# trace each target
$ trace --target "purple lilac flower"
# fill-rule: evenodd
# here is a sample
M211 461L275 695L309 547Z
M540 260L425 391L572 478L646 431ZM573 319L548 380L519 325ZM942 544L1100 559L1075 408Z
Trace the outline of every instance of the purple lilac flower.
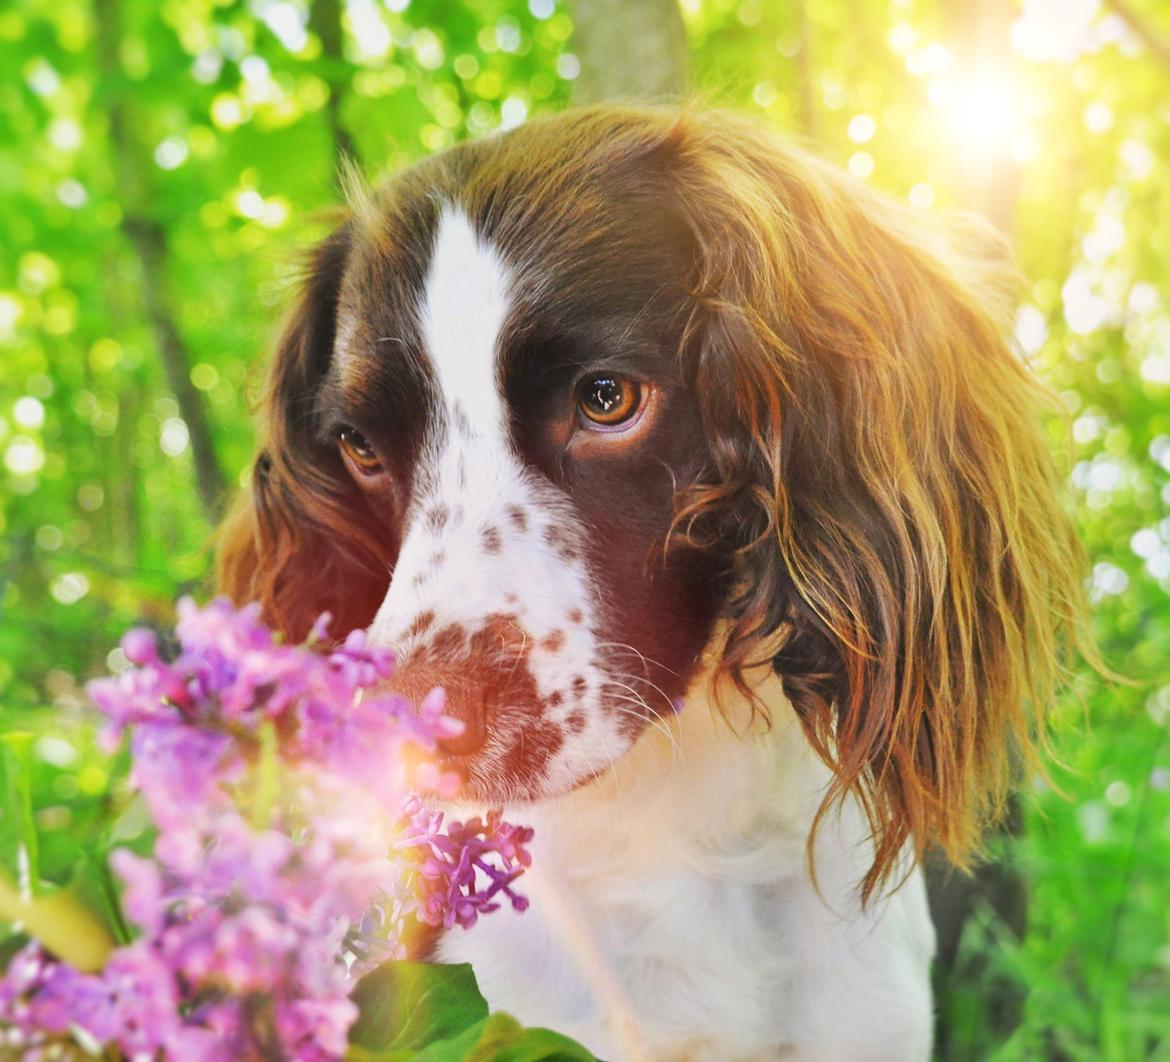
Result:
M432 691L417 708L377 687L392 672L393 656L354 631L336 648L327 644L327 616L316 623L306 646L283 646L261 622L256 607L236 609L223 599L199 609L188 599L178 603L178 655L166 661L152 632L131 630L122 641L129 669L89 687L111 744L130 732L131 776L159 833L149 857L115 851L110 864L124 884L123 912L141 933L137 940L114 951L100 974L82 974L32 943L14 957L0 983L0 1019L33 1058L41 1046L77 1034L131 1056L212 1062L273 1056L310 1060L340 1059L357 1009L348 997L355 978L376 961L401 954L400 935L409 917L433 925L469 927L507 898L518 911L528 904L511 886L527 865L531 830L503 823L498 812L449 824L412 790L450 797L458 782L432 758L439 739L457 734L462 724L445 716L443 691Z
M531 861L526 846L533 836L531 828L518 827L502 822L498 813L490 811L485 822L477 816L463 823L454 820L443 829L444 814L430 809L416 797L409 799L404 809L402 838L394 845L405 859L413 875L427 883L419 892L423 895L416 912L420 920L435 926L471 928L479 916L498 909L500 904L496 898L501 892L518 912L527 909L527 900L513 891L511 885Z

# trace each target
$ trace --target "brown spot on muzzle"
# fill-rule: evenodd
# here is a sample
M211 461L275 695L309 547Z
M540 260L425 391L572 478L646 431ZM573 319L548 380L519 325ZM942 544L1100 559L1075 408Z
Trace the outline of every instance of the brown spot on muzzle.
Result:
M511 788L538 780L547 764L563 743L562 728L543 719L543 706L529 662L532 644L514 614L496 613L486 617L482 626L470 632L461 624L447 624L398 663L389 687L416 702L438 685L447 693L447 713L465 723L463 733L440 744L449 757L471 760L477 753L492 748L493 731L503 732L511 741L503 751L505 783Z

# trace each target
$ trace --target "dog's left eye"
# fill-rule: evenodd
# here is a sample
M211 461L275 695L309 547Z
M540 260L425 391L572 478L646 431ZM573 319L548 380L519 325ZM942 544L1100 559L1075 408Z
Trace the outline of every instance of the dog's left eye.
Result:
M349 426L344 426L336 431L337 442L342 453L362 474L372 476L382 471L382 464L373 447L361 433Z
M592 423L604 427L613 427L629 421L642 407L643 386L633 379L612 374L599 373L590 376L583 380L578 390L578 408L583 418Z

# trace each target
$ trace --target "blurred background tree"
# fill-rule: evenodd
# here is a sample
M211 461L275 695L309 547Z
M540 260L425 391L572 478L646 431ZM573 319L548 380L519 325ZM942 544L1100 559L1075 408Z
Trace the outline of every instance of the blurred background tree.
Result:
M1028 932L1018 941L990 909L967 925L944 997L948 1058L1170 1059L1170 491L1170 194L1170 13L1156 0L680 0L275 0L9 0L0 7L0 672L0 767L33 779L42 875L59 881L109 840L108 801L119 768L97 752L80 714L82 679L120 661L113 646L124 627L141 618L166 623L176 594L205 590L215 518L246 472L259 365L308 247L325 232L341 152L373 176L467 137L519 124L531 114L609 93L670 93L689 84L710 100L752 112L916 208L974 207L1014 236L1028 281L1017 317L1018 346L1069 407L1072 429L1053 423L1052 444L1067 457L1078 518L1091 554L1096 629L1112 665L1142 681L1134 688L1109 687L1085 672L1057 718L1058 793L1038 782L1021 806L1022 835L1003 843L1002 860L1031 883ZM998 1031L987 1006L1006 983L1027 1001L1015 1032ZM0 861L13 860L12 824L0 819Z

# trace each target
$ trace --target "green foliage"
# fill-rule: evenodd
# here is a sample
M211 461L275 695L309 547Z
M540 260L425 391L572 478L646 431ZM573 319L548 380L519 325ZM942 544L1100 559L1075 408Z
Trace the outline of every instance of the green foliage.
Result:
M360 983L353 996L361 1009L361 1016L351 1032L350 1062L579 1062L593 1062L593 1056L578 1044L549 1030L523 1027L510 1016L500 1013L490 1015L470 966L391 961L370 973Z
M592 1054L570 1039L550 1030L539 1028L525 1028L508 1015L498 1013L482 1020L452 1039L436 1042L412 1057L417 1062L596 1062Z
M33 890L40 883L39 840L33 816L32 788L31 777L33 771L31 748L33 735L27 732L13 731L0 735L0 774L3 780L3 801L4 817L0 821L0 852L9 871L22 889Z
M362 979L353 996L361 1011L361 1017L350 1032L351 1043L382 1056L387 1053L417 1051L434 1040L448 1039L487 1017L489 1006L480 994L474 974L469 964L444 965L403 961L386 963Z
M134 837L132 809L119 821L124 764L99 752L81 710L83 678L121 661L115 639L132 622L164 622L178 593L207 588L217 482L231 487L246 473L260 360L296 278L300 256L323 232L340 197L334 174L341 146L371 175L570 100L574 68L572 7L563 0L314 0L15 0L0 7L0 329L0 728L30 734L6 742L0 869L42 882L109 889L78 861L100 861L114 833ZM705 97L756 113L878 186L921 207L974 206L1014 234L1027 283L1020 315L1020 344L1072 414L1072 436L1054 419L1052 444L1069 458L1073 502L1090 558L1095 629L1110 664L1136 684L1114 685L1081 668L1054 719L1058 765L1025 799L1026 832L1004 854L1031 882L1028 935L1020 942L988 914L964 939L960 981L940 1003L960 1036L955 1058L1121 1058L1170 1057L1170 668L1170 188L1170 65L1107 6L1083 18L1077 4L1036 33L1031 2L682 0L697 82ZM999 1043L989 1002L1003 984L1024 990L1022 1026ZM1145 32L1170 36L1164 4L1129 0ZM194 411L206 420L211 443L196 479ZM501 1017L468 1037L512 1035Z

